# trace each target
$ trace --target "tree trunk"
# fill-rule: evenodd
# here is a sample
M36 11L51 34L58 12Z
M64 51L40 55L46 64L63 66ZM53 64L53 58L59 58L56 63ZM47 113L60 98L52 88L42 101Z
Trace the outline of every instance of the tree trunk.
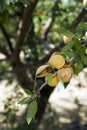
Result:
M46 106L48 102L49 97L53 90L53 88L48 86L45 86L42 90L40 94L40 97L38 101L38 111L36 115L37 124L39 125L43 117L45 110Z
M38 110L36 115L36 119L37 125L39 125L44 114L45 109L48 102L48 100L50 95L53 90L53 88L46 85L40 92L40 96L37 100L38 104ZM33 90L34 82L35 81L30 80L28 76L27 75L27 69L23 69L21 65L17 65L17 67L15 67L14 72L15 75L19 83L24 89L28 89L32 91Z

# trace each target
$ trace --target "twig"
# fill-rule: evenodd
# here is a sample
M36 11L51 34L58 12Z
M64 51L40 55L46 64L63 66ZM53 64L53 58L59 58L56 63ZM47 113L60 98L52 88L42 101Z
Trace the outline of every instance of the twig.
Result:
M45 81L45 84L44 82L38 90L39 91L40 91L45 87L47 83Z
M82 19L87 13L87 9L84 7L80 12L76 19L75 18L75 22L74 20L71 26L74 28L76 28L76 26L80 23Z
M5 28L0 21L0 27L5 38L6 38L9 48L11 52L12 54L13 52L12 42L11 42L8 34Z

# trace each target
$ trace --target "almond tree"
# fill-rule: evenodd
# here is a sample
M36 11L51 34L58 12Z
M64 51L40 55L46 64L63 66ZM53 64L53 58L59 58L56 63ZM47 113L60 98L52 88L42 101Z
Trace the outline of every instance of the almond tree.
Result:
M55 87L50 87L47 84L45 87L41 86L45 83L43 78L34 80L35 78L35 74L38 67L42 65L47 63L51 55L52 54L57 51L59 53L64 56L72 67L74 74L77 75L87 64L87 57L86 59L87 51L87 33L86 35L87 27L87 10L86 5L87 4L83 5L82 1L78 0L80 1L75 0L65 4L63 1L59 0L50 1L48 0L13 0L2 0L0 3L0 52L6 57L2 59L0 59L0 79L6 79L14 81L15 77L17 81L24 89L26 89L30 90L33 94L35 99L30 102L31 106L35 106L35 103L39 105L37 110L34 109L36 116L37 123L39 124L41 120L49 97L54 88ZM36 81L37 83L37 87L35 90L34 87ZM67 37L71 39L70 40L66 40ZM64 40L63 37L64 36L66 37ZM23 54L23 57L21 57L21 54ZM37 101L34 103L33 101Z

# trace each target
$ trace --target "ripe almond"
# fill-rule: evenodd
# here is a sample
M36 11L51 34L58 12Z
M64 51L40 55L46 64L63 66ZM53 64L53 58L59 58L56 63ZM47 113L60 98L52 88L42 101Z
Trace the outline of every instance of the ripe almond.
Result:
M69 79L71 79L73 75L73 71L71 67L65 67L61 69L59 69L57 74L60 81L61 80L63 82L67 82L71 80Z
M42 65L37 69L36 73L36 77L40 77L38 78L42 77L46 77L44 76L48 75L48 72L49 74L52 70L52 68L48 65Z
M55 54L51 56L48 62L48 63L54 67L54 68L58 69L62 68L65 64L65 60L63 56L58 54L59 55Z
M57 86L57 85L59 81L58 76L56 75L54 75L49 83L48 75L47 77L46 75L45 80L49 86L53 87Z

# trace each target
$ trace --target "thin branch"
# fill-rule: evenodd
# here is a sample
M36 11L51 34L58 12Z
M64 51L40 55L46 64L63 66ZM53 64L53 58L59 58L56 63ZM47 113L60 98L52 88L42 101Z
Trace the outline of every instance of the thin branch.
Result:
M45 42L47 38L47 36L53 23L56 15L56 10L57 12L59 0L55 0L54 3L54 5L52 9L51 17L49 18L48 19L44 27L44 30L42 36L42 38Z
M35 1L32 0L31 1L27 7L25 8L22 19L19 24L21 27L19 27L19 35L18 36L16 45L15 50L13 55L14 59L14 61L17 61L19 58L19 54L22 46L23 46L26 35L31 25L31 18L34 10L38 2L38 0L33 0Z
M83 18L87 13L87 9L84 7L80 12L76 19L75 18L75 22L74 20L71 26L74 28L76 28L77 25L81 22Z
M48 84L46 82L42 84L38 90L39 91L40 91Z
M9 48L11 52L12 54L13 52L12 42L11 42L8 34L5 28L0 21L0 27L5 38L8 44Z

